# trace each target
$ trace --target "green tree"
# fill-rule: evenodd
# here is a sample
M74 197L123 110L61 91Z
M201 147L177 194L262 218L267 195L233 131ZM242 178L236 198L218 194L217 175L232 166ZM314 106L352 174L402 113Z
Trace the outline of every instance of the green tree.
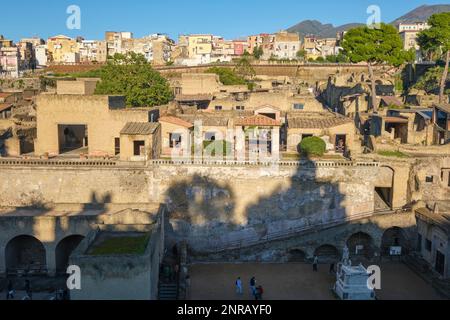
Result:
M444 69L443 67L436 66L438 67L431 68L423 75L421 76L413 87L416 89L423 90L429 94L434 94L439 93L440 89L440 85L441 79ZM447 73L446 84L446 88L450 79L449 75ZM448 90L443 92L448 94Z
M114 55L100 71L100 76L101 80L97 85L96 90L96 94L106 94L125 95L127 104L133 107L144 106L153 106L166 104L173 99L173 94L166 79L162 77L159 73L152 68L143 55L134 53L130 53L125 55L119 54Z
M250 60L246 57L242 57L237 63L236 67L234 68L234 72L239 76L245 79L252 79L257 74L251 64Z
M351 62L357 63L362 62L367 62L371 84L371 95L372 107L375 112L377 111L376 100L376 85L373 65L387 63L398 67L408 61L413 61L414 59L410 52L403 50L403 46L402 41L395 27L382 23L379 27L371 26L363 26L351 29L345 34L342 46L344 50L343 54L349 58Z
M343 54L340 52L339 54L335 55L329 55L325 58L327 62L334 63L341 63L348 62L348 58Z
M429 51L444 55L445 65L441 77L439 87L439 102L443 104L444 100L445 88L448 75L450 58L450 12L442 12L444 13L435 14L430 17L428 21L430 28L419 33L418 38L418 43L424 51Z
M306 50L302 49L298 51L297 50L296 56L298 59L304 61L307 55L307 54Z
M263 48L259 46L258 46L254 48L253 53L254 58L259 60L263 55L264 53Z
M246 80L235 72L233 69L224 67L212 67L208 69L207 68L206 73L213 73L218 75L219 77L220 82L224 85L241 85L246 84Z

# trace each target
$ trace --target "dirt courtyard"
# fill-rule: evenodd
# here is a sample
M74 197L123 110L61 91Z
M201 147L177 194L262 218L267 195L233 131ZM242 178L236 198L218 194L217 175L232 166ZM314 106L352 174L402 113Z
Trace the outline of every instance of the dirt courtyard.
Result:
M289 264L199 264L190 266L191 286L188 292L188 299L193 300L246 300L253 299L250 293L249 281L252 276L256 277L257 285L262 285L264 289L264 300L332 300L336 299L331 290L335 281L335 275L329 273L329 265L319 265L319 272L313 272L311 264L299 263L291 263ZM377 292L377 298L381 300L425 300L442 299L434 289L406 266L399 262L389 262L381 264L381 280L382 290ZM234 282L239 275L242 279L243 285L243 295L238 295L235 291Z

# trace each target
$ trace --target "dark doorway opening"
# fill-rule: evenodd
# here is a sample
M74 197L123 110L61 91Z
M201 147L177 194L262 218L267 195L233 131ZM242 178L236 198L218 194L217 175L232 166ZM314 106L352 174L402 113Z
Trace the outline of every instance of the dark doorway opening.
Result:
M445 255L438 250L436 250L436 260L435 269L439 274L444 275L445 269Z
M120 138L115 138L115 155L119 155L120 153Z
M306 256L305 252L299 249L294 249L289 251L288 260L290 262L304 262L306 258Z
M8 273L18 273L22 272L28 274L35 274L46 273L46 251L44 245L39 240L32 236L25 235L21 235L9 241L5 249L6 268Z
M315 250L314 255L318 257L319 258L319 262L324 263L331 263L335 262L339 260L339 255L338 250L335 246L329 245L322 245Z
M367 258L371 258L373 255L373 241L371 236L367 234L362 232L359 232L354 234L348 239L347 244L351 256L359 256Z
M387 229L384 233L382 237L381 254L384 255L389 256L391 247L401 247L402 249L401 255L404 255L408 253L408 244L403 229L398 227L392 227L394 228Z
M143 156L145 153L145 141L134 141L134 156Z
M338 153L345 153L346 151L346 135L336 135L335 147L335 151Z
M72 253L81 242L85 238L80 235L73 235L68 237L67 237L60 241L57 246L55 251L56 261L56 269L57 273L61 274L65 274L69 263L69 258Z
M67 153L79 149L88 147L88 131L86 125L58 125L59 149L59 153Z
M375 199L374 198L375 204L375 209L376 211L387 210L392 209L392 188L379 187L375 187L375 191L374 195Z

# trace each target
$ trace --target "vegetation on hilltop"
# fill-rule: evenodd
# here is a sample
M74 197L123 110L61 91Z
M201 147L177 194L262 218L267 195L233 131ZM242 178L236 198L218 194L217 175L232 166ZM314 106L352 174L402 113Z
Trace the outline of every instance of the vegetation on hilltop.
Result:
M443 12L431 16L428 21L430 28L419 33L418 38L418 42L420 46L424 51L443 58L445 65L441 73L439 84L439 102L445 102L445 89L449 72L450 54L450 12ZM436 75L432 73L438 70L433 70L428 76L428 81L426 77L424 80L426 83Z

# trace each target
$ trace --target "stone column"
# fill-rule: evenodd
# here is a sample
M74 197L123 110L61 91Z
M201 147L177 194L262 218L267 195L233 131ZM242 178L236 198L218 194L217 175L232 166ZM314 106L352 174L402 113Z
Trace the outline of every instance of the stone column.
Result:
M272 151L271 149L272 155L272 159L275 160L279 160L280 158L280 128L278 127L274 127L272 130Z
M0 246L0 276L6 274L6 265L5 248L7 247L3 246Z
M55 276L56 274L56 257L55 246L51 244L44 244L44 245L46 252L46 263L49 277L50 276Z

